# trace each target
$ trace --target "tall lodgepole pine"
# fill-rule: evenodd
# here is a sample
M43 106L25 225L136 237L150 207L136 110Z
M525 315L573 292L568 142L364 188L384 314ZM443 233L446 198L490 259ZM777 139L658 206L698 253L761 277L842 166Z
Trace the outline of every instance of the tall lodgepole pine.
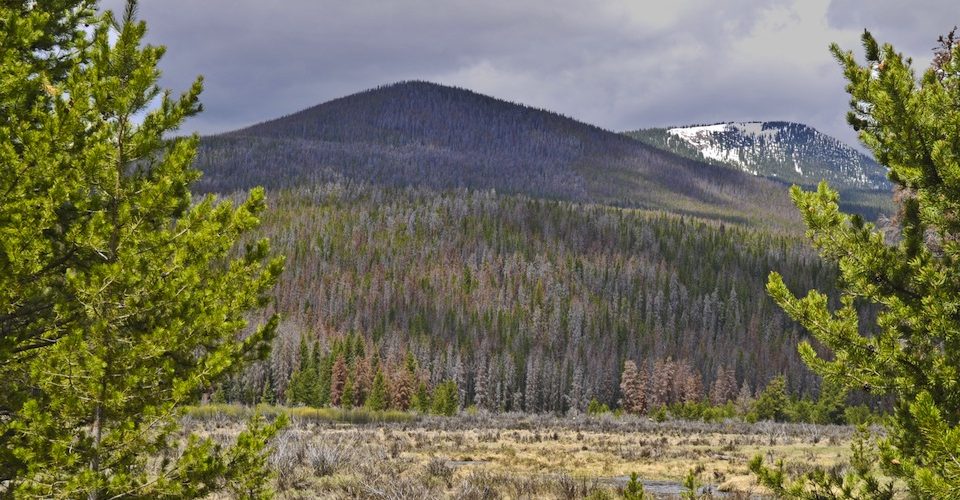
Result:
M9 382L0 393L0 416L7 416L22 403L21 390L4 372L11 359L54 341L59 327L70 317L69 311L55 310L54 304L63 301L65 269L79 266L86 256L65 241L64 235L81 215L75 208L75 200L84 196L84 187L77 178L82 169L73 155L82 145L73 131L51 128L58 93L73 65L86 63L87 52L80 50L86 42L83 27L93 19L92 1L79 0L37 2L24 0L0 3L0 377Z
M808 229L807 233L824 258L839 264L842 300L838 309L832 311L824 294L814 290L801 299L793 295L776 272L770 276L768 290L780 306L811 333L833 354L821 358L809 343L800 344L800 354L808 365L830 382L894 397L894 411L877 451L883 475L858 466L844 479L820 474L786 485L782 467L771 471L756 459L753 466L763 481L783 495L824 498L846 491L862 497L888 497L905 487L910 496L921 498L960 498L960 288L960 49L953 36L943 37L933 65L918 80L910 60L865 32L863 38L866 55L865 65L835 45L830 49L842 66L852 100L849 121L880 163L887 166L900 203L896 234L892 237L856 217L839 212L837 193L822 183L816 192L791 191ZM857 302L879 305L876 324L863 324L856 310ZM876 478L884 475L895 481L886 482Z
M136 2L130 2L119 20L111 13L96 16L91 2L50 1L0 3L3 45L0 55L0 230L0 374L5 384L0 400L0 495L104 498L123 497L197 497L228 489L245 496L268 496L265 460L268 439L283 422L255 419L233 447L225 449L211 441L178 432L182 406L196 402L201 392L244 363L265 357L279 319L274 314L253 326L283 268L282 258L270 256L267 240L253 241L238 249L242 237L256 227L266 199L259 188L237 203L209 196L194 201L189 189L200 173L192 167L199 138L172 136L185 119L201 111L199 79L180 97L159 89L157 65L165 49L143 44L146 25L135 18Z

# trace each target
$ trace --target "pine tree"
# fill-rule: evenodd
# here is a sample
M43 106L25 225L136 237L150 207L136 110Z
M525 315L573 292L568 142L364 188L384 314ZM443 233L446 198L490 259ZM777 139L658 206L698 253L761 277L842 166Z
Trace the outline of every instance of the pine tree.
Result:
M343 388L348 375L347 366L343 355L339 355L333 365L331 373L330 392L330 403L334 406L339 406L343 391Z
M753 407L754 401L753 393L748 382L744 381L739 390L735 402L735 407L739 415L747 415Z
M780 375L771 380L764 389L753 404L752 415L756 420L771 420L779 422L785 421L787 416L786 411L789 403L789 399L786 390L786 380L784 376Z
M288 403L296 405L310 405L315 406L319 403L313 395L318 389L317 372L311 351L305 336L301 336L299 352L299 363L297 368L291 376L287 392L288 396Z
M322 407L331 404L332 373L334 364L333 356L329 353L323 356L318 364L318 406Z
M700 401L703 396L703 386L699 372L692 369L687 361L677 362L675 373L674 393L677 400L684 403L691 403Z
M416 358L411 351L408 350L405 357L404 364L404 369L412 375L416 375L418 368L418 364Z
M79 254L76 246L66 244L66 234L82 216L69 208L73 199L83 199L90 184L77 160L81 147L67 147L75 142L83 125L75 123L54 133L53 125L58 115L63 113L60 95L70 72L81 65L89 63L90 52L81 50L88 38L82 26L94 21L93 2L83 0L40 2L22 0L0 3L0 27L3 41L0 53L0 166L0 273L0 373L5 383L0 395L0 414L14 414L30 397L30 387L10 375L24 369L19 360L35 350L55 342L66 325L54 305L68 300L64 277L67 270L93 260L89 253ZM0 482L7 477L0 473ZM57 54L72 54L68 58Z
M845 417L846 399L847 393L842 387L834 381L828 380L824 380L821 385L814 411L813 419L815 423L826 424L845 424Z
M458 392L457 386L455 382L451 380L447 380L437 385L433 392L431 410L433 414L445 416L452 416L456 414L459 407Z
M348 377L344 385L343 392L340 399L340 404L341 408L346 409L352 409L355 403L354 399L354 384L352 375Z
M58 114L62 114L64 84L72 71L90 60L90 51L81 49L89 40L83 26L97 22L92 0L55 0L47 2L12 0L0 5L0 27L3 41L0 62L0 138L2 142L0 186L0 284L0 361L16 358L22 353L46 345L62 322L52 304L66 300L65 289L61 284L66 270L92 260L90 252L80 253L65 241L65 234L83 215L73 210L63 210L76 199L82 199L89 183L77 159L81 146L72 147L81 126L76 122L56 132L52 127ZM16 387L8 386L0 396L0 407L23 404L16 395Z
M259 399L259 403L269 405L273 405L276 401L276 393L274 389L273 380L269 370L268 370L263 382Z
M252 190L239 205L210 196L195 202L189 189L200 173L192 168L198 137L170 137L185 119L199 112L200 80L178 98L159 89L157 64L165 49L141 44L147 27L135 19L135 3L130 2L121 20L109 13L93 19L82 13L89 2L48 2L4 2L0 7L4 44L0 58L0 187L5 193L0 206L0 374L5 383L0 402L0 489L13 496L108 497L131 495L143 497L196 497L235 487L251 478L266 478L263 461L267 440L280 424L251 426L234 448L222 449L210 440L191 436L175 455L180 410L243 363L265 357L278 322L275 316L251 328L249 311L264 307L282 269L282 259L270 257L267 241L252 241L233 258L240 237L255 227L265 206L263 190ZM89 31L81 29L78 19L92 24ZM177 457L158 462L159 455Z
M411 407L417 411L424 414L429 413L432 406L432 402L430 393L425 381L420 381L411 403Z
M631 360L627 360L624 364L624 369L622 374L620 387L623 400L622 407L626 412L636 414L643 414L646 410L646 389L645 374L640 372L637 367L636 363Z
M378 368L374 377L370 393L367 398L366 403L366 407L375 411L382 411L387 409L389 405L389 396L387 388L387 383L384 375L382 369Z
M777 303L833 353L829 359L819 357L809 342L800 344L801 358L824 378L845 388L858 388L895 398L894 411L880 445L880 464L886 476L904 483L913 497L948 498L960 490L960 373L960 191L960 46L952 35L942 39L932 67L918 80L909 60L888 44L882 46L866 31L863 36L867 64L858 64L852 52L845 52L835 45L830 48L842 66L852 100L849 122L880 163L889 168L889 177L899 194L898 236L889 240L880 230L857 217L839 212L837 192L822 183L816 192L790 191L807 227L808 234L823 257L839 265L842 296L839 308L831 311L826 295L814 290L801 299L793 295L776 272L770 276L768 290ZM856 302L879 304L876 323L863 329ZM855 485L872 496L877 490L875 482L864 478ZM763 473L761 460L753 468Z
M722 405L734 397L736 390L736 381L731 370L727 370L723 365L718 365L715 379L710 391L710 400L713 405Z
M211 403L216 404L223 404L227 403L225 392L222 385L219 383L211 396Z
M227 484L227 489L234 498L267 499L274 497L270 486L274 474L267 462L268 454L263 452L270 449L269 442L287 423L287 418L285 414L281 414L272 423L268 423L264 417L258 412L254 416L247 428L239 434L236 445L227 452L227 459L223 465L225 469L229 470L233 480ZM186 490L201 491L200 485L183 485ZM182 491L178 496L184 496ZM211 464L197 464L208 466Z
M392 395L392 407L404 411L409 410L414 391L414 383L413 374L406 369L402 369L394 376L394 383L391 391Z

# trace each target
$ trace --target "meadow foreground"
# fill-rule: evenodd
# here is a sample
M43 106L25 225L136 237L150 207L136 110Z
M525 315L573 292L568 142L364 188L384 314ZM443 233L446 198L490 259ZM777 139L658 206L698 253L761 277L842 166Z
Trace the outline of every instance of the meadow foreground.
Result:
M674 420L658 423L645 418L602 416L559 417L540 415L462 415L455 417L413 417L410 421L348 423L318 418L292 418L291 425L276 438L270 463L275 472L279 498L619 498L633 471L642 479L647 494L671 498L685 491L682 483L691 470L703 487L699 492L736 498L762 496L765 491L757 486L746 465L755 455L762 454L767 461L784 457L788 470L799 472L817 465L829 467L844 463L849 455L849 443L855 431L854 427L741 422L709 423ZM244 420L228 411L186 417L186 428L228 442L234 438Z

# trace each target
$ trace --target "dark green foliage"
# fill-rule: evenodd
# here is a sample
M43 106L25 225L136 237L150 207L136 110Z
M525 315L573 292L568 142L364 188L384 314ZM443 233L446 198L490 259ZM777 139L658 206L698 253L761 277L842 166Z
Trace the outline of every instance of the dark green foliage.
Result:
M431 411L434 414L444 416L452 416L457 413L460 403L458 397L457 385L454 381L448 380L437 385L433 391Z
M846 412L847 408L846 400L847 396L846 390L839 384L832 381L824 381L821 387L814 409L812 422L823 424L842 424L847 423L854 424L865 423L861 421L848 421Z
M432 406L432 401L430 393L425 382L421 381L418 386L411 403L411 408L421 413L429 413Z
M719 422L728 419L740 417L749 418L749 415L738 415L733 403L729 402L722 405L712 405L706 401L696 402L678 403L665 407L659 407L664 413L668 413L676 418L688 420L699 420L707 422ZM655 419L661 421L665 419L665 415L662 417L658 416L658 411L654 411L653 415Z
M184 120L200 111L201 80L177 97L158 88L158 63L165 49L142 44L147 26L135 19L135 3L129 3L122 16L89 17L89 3L54 0L47 2L0 2L0 192L0 380L0 495L78 497L205 497L254 477L263 478L265 442L278 428L255 423L234 447L225 449L210 440L190 436L182 444L177 433L181 409L246 363L266 357L280 318L250 314L270 303L270 293L281 272L283 259L270 257L267 240L238 241L256 227L266 206L262 188L234 200L193 199L189 189L200 173L193 169L197 137L170 138Z
M368 409L375 411L383 411L389 407L390 397L385 377L382 370L379 367L374 378L370 393L367 398L365 404Z
M852 99L849 121L882 165L890 167L890 178L896 186L899 208L893 237L838 209L838 194L822 183L816 192L791 191L814 244L824 257L839 264L842 296L839 307L832 307L824 294L815 290L801 298L792 294L779 274L771 274L768 289L777 302L828 349L832 356L822 358L808 342L800 345L802 359L827 380L847 388L861 388L894 399L893 414L886 421L886 435L879 443L879 461L883 473L905 487L903 492L919 498L954 498L960 489L960 361L960 317L957 306L960 295L960 153L960 48L951 37L944 39L932 66L918 79L908 59L866 33L862 36L868 62L861 66L851 53L832 46L832 52L842 65ZM872 496L877 483L872 472L857 468L851 477L837 478L821 471L789 493L811 498L816 488L836 490L853 482ZM758 460L754 468L762 481L782 490L785 479L779 471L766 470ZM875 318L862 316L856 305L863 302L880 305Z
M668 411L666 406L661 406L656 407L650 414L650 417L656 422L663 422L667 420L668 416Z
M847 424L854 425L879 424L880 420L871 410L867 405L855 405L853 406L847 406L844 410L843 422Z
M341 401L340 406L345 409L352 409L355 405L354 383L352 376L348 376L344 386L343 393L341 397ZM377 400L367 406L374 411L381 411L386 409ZM378 386L375 378L374 387L374 391L370 394L379 400ZM379 371L378 375L382 375Z
M216 388L211 396L211 402L215 404L219 404L226 403L226 397L225 392L222 385L218 384Z
M285 414L279 413L270 424L259 412L252 417L250 422L237 438L237 444L228 452L224 467L228 475L227 487L237 498L254 499L268 499L273 497L271 482L274 474L267 465L266 461L270 451L268 446L269 442L287 423L287 418Z
M782 375L772 379L759 398L746 408L739 408L732 400L717 406L706 400L679 402L654 407L647 414L652 420L663 421L669 418L710 422L719 422L729 419L740 419L753 422L764 420L799 423L834 424L860 424L878 421L880 416L865 405L850 407L845 406L843 393L832 387L828 386L822 389L818 398L803 397L789 394L786 389L786 383ZM597 403L593 405L594 411L601 413L606 410Z
M292 405L320 406L321 402L320 370L312 350L309 348L305 337L301 337L301 342L299 352L299 366L291 375L287 389L287 402Z
M322 357L320 362L316 366L319 371L318 380L318 388L316 405L321 406L330 405L332 374L334 359L333 355L328 355Z
M260 397L258 402L259 404L272 405L276 403L276 397L275 399L276 392L272 384L272 380L268 378L266 382L262 386Z
M770 420L782 422L787 420L787 414L788 406L790 402L786 390L786 380L784 376L777 376L766 386L762 393L758 396L751 413L752 419L757 420Z

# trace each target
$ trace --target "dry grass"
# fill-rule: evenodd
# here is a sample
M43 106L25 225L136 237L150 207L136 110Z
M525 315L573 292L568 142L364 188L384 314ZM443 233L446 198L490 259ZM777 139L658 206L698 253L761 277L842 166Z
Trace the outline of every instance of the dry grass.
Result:
M412 421L353 424L324 420L298 419L277 439L271 463L276 470L280 498L615 498L630 472L637 472L654 489L660 486L675 493L679 482L691 469L716 490L747 496L762 493L748 472L747 462L758 453L769 459L783 458L795 470L843 463L848 455L852 427L733 422L714 424L680 421L654 422L642 418L605 416L600 418L515 415L464 415L452 418L423 417ZM241 420L193 418L188 418L191 427L224 439L239 429Z

